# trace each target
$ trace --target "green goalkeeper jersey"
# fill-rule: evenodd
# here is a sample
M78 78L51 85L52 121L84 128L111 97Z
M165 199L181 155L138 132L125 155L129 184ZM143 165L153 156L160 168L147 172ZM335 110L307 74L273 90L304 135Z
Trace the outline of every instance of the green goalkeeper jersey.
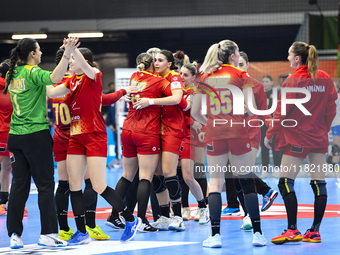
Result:
M13 111L11 119L9 134L22 135L29 134L43 130L49 129L49 125L46 116L46 85L54 84L51 81L50 76L52 72L43 70L39 66L24 65L22 66L17 66L13 71L13 78L10 83L8 90L10 94L13 106Z

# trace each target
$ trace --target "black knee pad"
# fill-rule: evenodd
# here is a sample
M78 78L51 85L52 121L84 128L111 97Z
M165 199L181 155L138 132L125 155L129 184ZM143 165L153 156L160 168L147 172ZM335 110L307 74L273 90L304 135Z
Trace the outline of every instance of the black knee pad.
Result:
M239 178L242 189L244 193L244 195L254 193L256 193L255 181L254 180L251 176L251 174L248 174L244 175L240 175Z
M175 200L180 199L182 195L182 191L181 186L178 179L178 176L171 176L173 177L168 177L163 180L165 180L165 184L168 189L169 193L169 196L171 200Z
M340 154L340 147L337 145L332 145L332 152L333 156L339 156Z
M312 188L315 195L315 197L320 196L327 196L327 191L326 184L328 184L324 181L315 180L311 180L310 184Z
M281 194L283 198L288 194L294 192L295 194L294 185L294 181L293 179L285 178L280 178L279 180L278 187Z
M166 188L164 181L164 176L160 176L154 175L152 182L154 188L154 192L157 194L163 192L163 191L167 189Z
M69 198L70 191L69 186L69 182L67 181L59 181L57 190L56 191L55 197L57 213L59 214L68 210Z
M196 163L195 161L194 166L194 170L193 168L194 174L194 178L197 179L201 179L206 178L206 175L204 165L203 163Z
M86 179L85 182L86 186L85 184L84 195L83 193L85 207L88 207L97 203L97 194L93 189L92 184L90 180L91 179Z

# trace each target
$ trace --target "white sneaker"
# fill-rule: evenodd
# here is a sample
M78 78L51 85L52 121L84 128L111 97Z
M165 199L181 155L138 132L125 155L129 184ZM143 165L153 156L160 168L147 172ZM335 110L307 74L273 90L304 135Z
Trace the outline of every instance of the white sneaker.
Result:
M10 243L10 248L12 249L16 249L23 248L24 245L22 240L21 236L19 236L15 233L14 232L11 236Z
M191 212L189 207L184 207L183 210L182 217L184 221L189 221L191 217Z
M243 218L243 225L241 227L242 230L247 231L251 231L253 229L251 220L248 214Z
M203 241L203 247L214 248L220 248L222 247L221 238L220 234L216 234L213 236L210 235L207 239Z
M210 222L209 212L208 208L200 208L199 211L199 225L204 225Z
M57 239L57 234L46 234L44 235L40 235L40 236L39 240L38 245L50 247L63 247L67 246L67 242L62 240L58 238Z
M160 230L168 230L168 228L170 224L172 221L172 219L171 218L167 218L167 217L162 216L155 222L151 223L151 226L156 228Z
M174 217L172 221L169 225L168 229L171 230L181 231L185 230L185 226L182 218L178 216L174 216Z
M264 237L263 233L261 234L258 232L257 232L253 234L253 240L252 242L253 246L260 247L266 246L267 242L265 237Z
M199 213L199 208L197 208L196 214L194 218L194 221L199 221L200 214Z

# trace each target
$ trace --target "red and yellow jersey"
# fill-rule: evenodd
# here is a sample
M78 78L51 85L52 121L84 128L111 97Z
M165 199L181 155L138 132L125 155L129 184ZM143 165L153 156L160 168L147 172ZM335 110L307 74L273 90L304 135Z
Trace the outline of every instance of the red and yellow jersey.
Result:
M9 132L10 128L11 116L13 111L13 107L12 102L10 96L9 92L5 95L3 95L3 93L5 86L6 82L4 78L2 77L0 77L0 132Z
M182 108L178 105L172 105L168 106L162 106L161 130L161 135L166 135L178 137L185 137L187 133L187 129L184 114ZM178 73L172 70L167 74L163 77L170 82L170 90L172 91L177 89L184 90L184 88L181 77Z
M289 76L283 84L276 109L273 116L274 124L269 127L266 133L267 138L271 139L274 134L277 133L275 148L280 149L289 144L296 146L310 148L323 148L329 146L328 133L330 130L331 124L336 114L336 106L335 102L338 96L333 81L326 72L319 70L316 79L311 78L307 70L307 64L297 68L293 74ZM286 104L286 115L282 114L281 102L282 90L285 88L305 88L310 92L311 96L310 100L302 104L311 115L306 115L294 104ZM305 94L301 93L286 93L286 98L292 100L300 98L305 98Z
M159 77L148 71L143 71L141 72L135 72L131 77L130 82L130 86L134 86L138 88L138 93L131 94L132 103L130 101L128 114L124 121L123 128L124 129L140 133L153 134L160 134L160 130L161 124L160 125L161 105L151 105L147 107L140 110L133 109L133 104L140 98L160 98L164 96L170 96L169 83L166 79Z
M227 64L222 64L215 72L201 77L201 82L215 88L222 102L220 102L216 94L211 91L210 96L207 96L207 110L208 116L206 140L207 142L215 140L237 138L249 138L248 129L245 115L233 115L233 100L241 100L235 97L229 89L222 87L228 85L235 85L242 93L242 90L248 87L254 87L248 73L234 66Z
M101 71L96 68L93 68L95 72L95 76L94 80L91 79L84 74L79 76L76 74L69 80L68 85L71 91L71 105L70 110L71 114L70 135L74 135L90 133L95 132L106 132L106 128L104 120L100 110L101 109L102 83L102 75Z

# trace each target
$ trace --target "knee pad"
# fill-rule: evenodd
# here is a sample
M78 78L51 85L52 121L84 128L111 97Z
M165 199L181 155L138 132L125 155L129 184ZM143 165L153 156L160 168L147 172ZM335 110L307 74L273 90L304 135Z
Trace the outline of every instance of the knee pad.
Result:
M201 179L206 178L206 172L205 174L204 164L202 163L194 163L194 170L193 168L194 174L194 178L197 179Z
M310 184L312 188L315 195L315 197L320 196L327 196L327 192L326 183L325 181L313 180L311 180Z
M171 200L176 200L181 198L182 194L182 192L180 184L178 178L178 176L174 176L166 178L165 179L165 184L168 189L169 193L169 196Z
M281 194L283 198L288 194L294 192L295 194L294 185L294 181L293 179L285 178L280 178L279 180L278 187Z
M86 179L85 182L85 187L83 197L84 195L84 200L85 208L90 207L88 206L94 205L96 208L97 200L97 194L93 189L92 184L90 180L91 179Z
M57 213L60 214L62 214L68 211L69 197L70 191L69 186L69 182L67 181L59 181L58 187L56 191L55 197Z
M163 191L167 189L166 188L164 181L164 176L160 176L154 175L152 182L154 188L154 192L157 194L163 192Z
M332 152L333 156L339 156L340 154L340 147L337 145L332 145Z
M240 182L244 195L253 193L257 193L256 191L255 182L253 178L252 179L251 174L248 174L241 176L240 174L239 178Z

